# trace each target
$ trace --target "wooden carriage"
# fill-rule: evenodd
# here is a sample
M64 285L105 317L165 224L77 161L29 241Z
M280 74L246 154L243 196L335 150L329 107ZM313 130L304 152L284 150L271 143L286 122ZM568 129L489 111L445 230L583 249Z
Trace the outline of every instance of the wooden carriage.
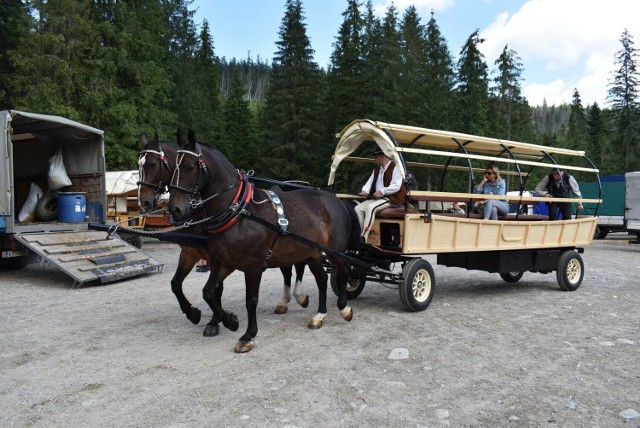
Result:
M386 208L378 213L365 249L359 253L361 258L378 263L379 269L369 270L354 266L352 270L350 293L351 299L359 294L366 280L399 284L402 305L408 310L424 310L431 301L435 281L433 270L427 261L415 256L425 254L438 254L438 264L499 273L505 281L514 282L520 279L525 271L544 272L556 271L559 285L563 290L575 290L580 286L584 273L584 265L579 254L591 243L597 223L596 216L549 221L548 215L528 212L527 207L546 202L547 198L532 195L525 189L534 187L538 182L527 182L538 168L546 175L552 167L565 169L571 173L593 174L598 178L598 170L583 152L560 148L367 120L355 120L338 134L339 140L333 156L328 183L335 188L339 197L357 200L360 196L339 192L339 168L343 162L373 164L370 156L357 154L367 151L367 146L379 148L395 162L408 186L412 183L411 175L422 169L440 173L441 178L438 190L409 190L405 206ZM516 190L507 196L473 194L474 174L481 173L488 164L498 166ZM508 198L511 213L496 220L485 220L471 209L477 200ZM453 201L465 203L468 209L465 214L448 213L445 207ZM555 198L554 202L585 202L599 204L601 199L569 199ZM403 274L392 273L388 268L392 262L402 262ZM345 183L353 189L361 183ZM449 175L457 179L447 181Z

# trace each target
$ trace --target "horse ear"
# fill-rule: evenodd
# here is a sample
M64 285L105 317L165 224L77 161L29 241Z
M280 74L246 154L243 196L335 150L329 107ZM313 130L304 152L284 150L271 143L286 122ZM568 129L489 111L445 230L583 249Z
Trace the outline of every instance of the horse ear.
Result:
M148 142L147 135L144 133L143 132L140 136L140 146L143 150L145 148Z
M179 128L177 131L177 143L180 147L184 147L184 146L186 142L183 135L182 134L182 130Z
M158 143L159 139L158 137L158 133L156 129L154 132L153 139L152 141L155 143Z
M195 145L196 144L195 135L193 129L189 128L188 131L188 140L191 144Z

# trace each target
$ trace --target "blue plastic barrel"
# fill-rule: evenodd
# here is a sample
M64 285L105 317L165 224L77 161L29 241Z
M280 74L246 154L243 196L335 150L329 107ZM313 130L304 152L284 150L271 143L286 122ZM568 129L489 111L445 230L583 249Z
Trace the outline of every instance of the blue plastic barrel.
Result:
M75 223L84 222L86 213L86 193L82 193L60 192L58 195L58 202L57 206L58 214L58 220L62 222Z

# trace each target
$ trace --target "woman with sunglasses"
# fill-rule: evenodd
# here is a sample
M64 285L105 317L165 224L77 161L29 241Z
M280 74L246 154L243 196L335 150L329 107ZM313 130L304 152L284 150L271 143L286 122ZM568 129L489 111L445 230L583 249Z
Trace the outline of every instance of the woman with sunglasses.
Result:
M492 165L485 170L485 174L483 180L473 188L475 194L500 195L506 195L506 182L500 177L498 167ZM509 213L509 208L506 199L486 199L488 200L478 201L477 204L483 211L485 220L497 220L499 215L503 216Z

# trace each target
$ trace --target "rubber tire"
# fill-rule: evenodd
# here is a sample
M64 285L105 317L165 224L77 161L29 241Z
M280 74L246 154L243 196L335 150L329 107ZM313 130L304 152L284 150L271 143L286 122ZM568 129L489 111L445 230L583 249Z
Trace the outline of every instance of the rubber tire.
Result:
M363 290L366 283L366 275L362 274L355 274L350 272L348 277L347 288L347 300L351 300L356 298L360 295ZM337 275L334 270L330 275L330 282L331 288L335 295L339 298L339 293L337 283Z
M434 294L435 288L435 277L433 269L429 262L420 258L416 258L404 265L403 272L403 280L399 287L400 300L404 309L410 312L424 311L430 304Z
M36 205L35 211L35 215L38 220L43 222L56 220L58 216L58 212L57 201L59 191L48 191L39 199Z
M574 291L579 288L584 277L584 263L579 253L570 250L570 251L563 252L559 258L557 272L556 270L557 281L561 289L565 291Z
M519 281L523 276L524 275L524 271L519 271L521 272L512 272L500 273L500 276L505 282L510 283L515 283Z
M593 239L605 239L609 232L609 229L605 227L596 226L596 228L594 232L594 236Z

